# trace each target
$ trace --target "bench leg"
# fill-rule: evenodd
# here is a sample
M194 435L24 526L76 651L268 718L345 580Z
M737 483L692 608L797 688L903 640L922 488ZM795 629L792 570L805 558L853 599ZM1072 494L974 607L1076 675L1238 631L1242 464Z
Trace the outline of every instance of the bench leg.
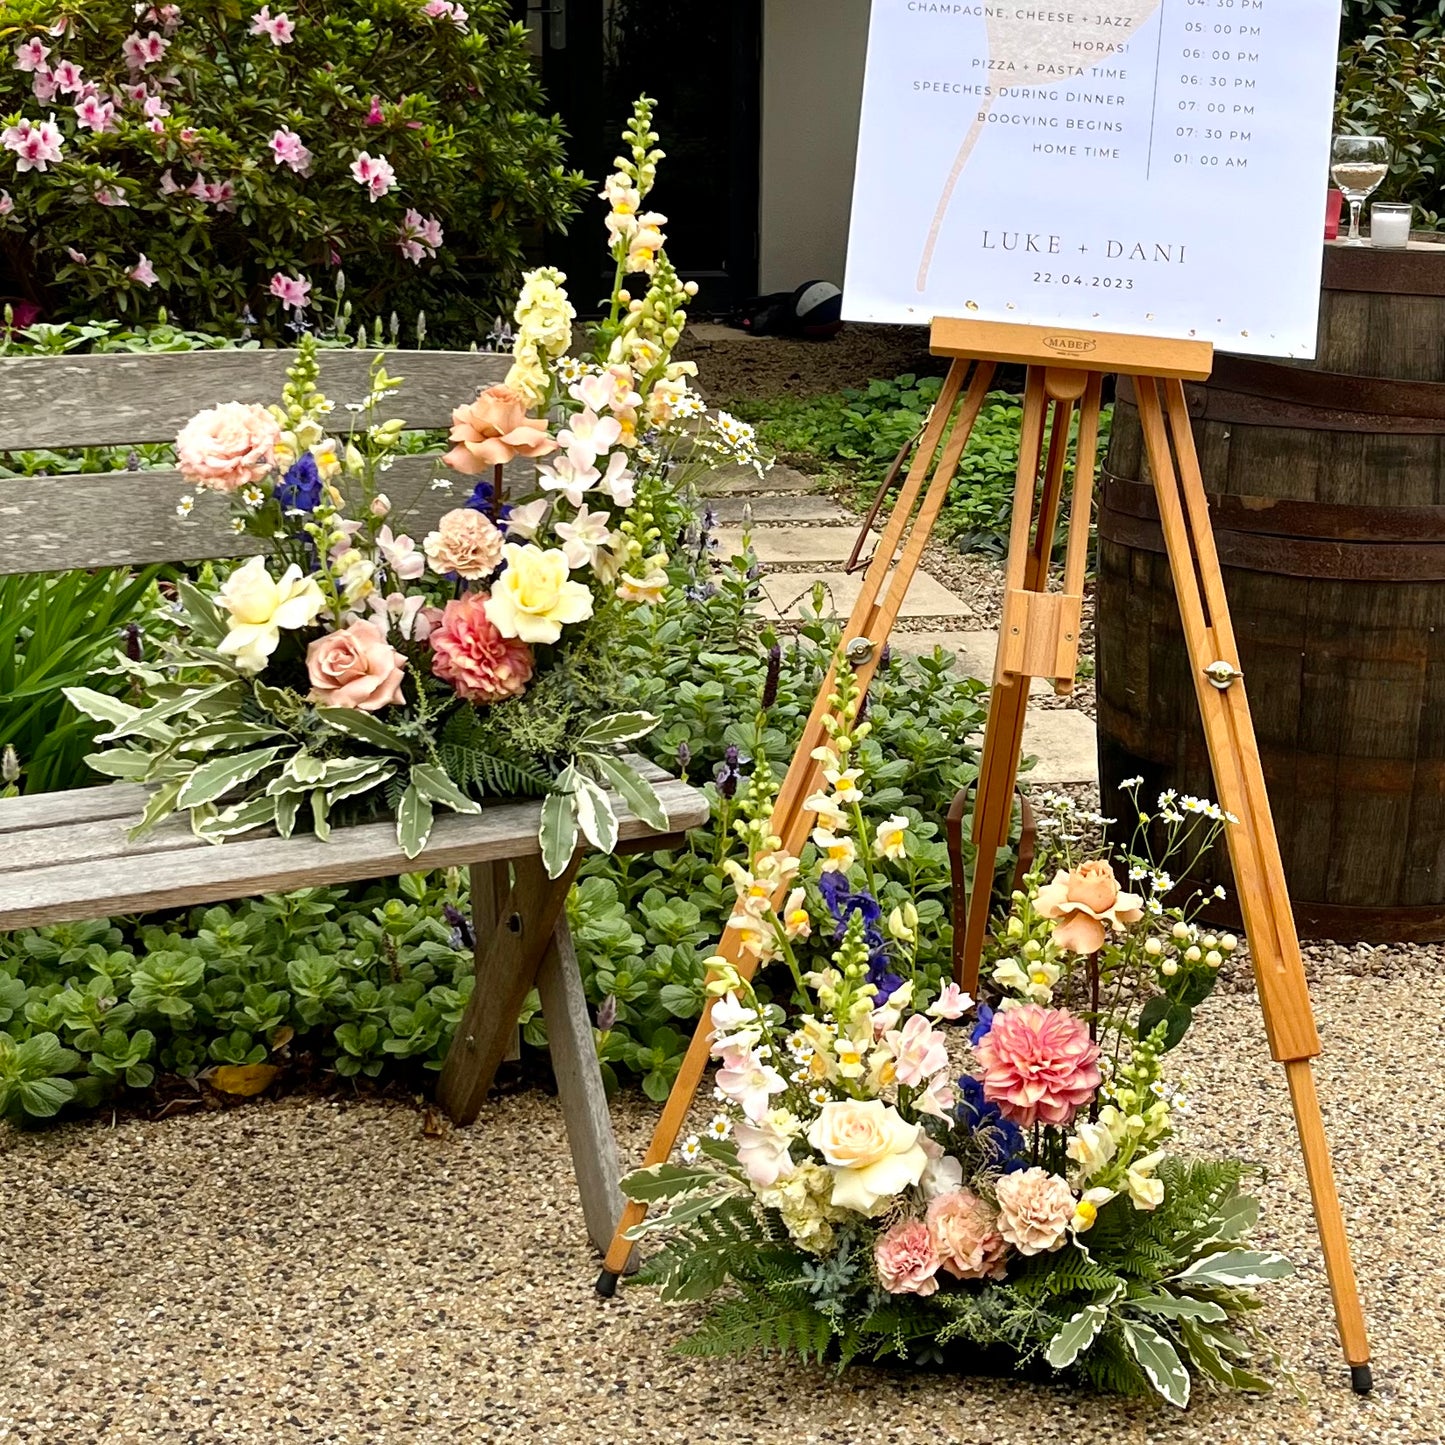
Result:
M559 879L548 879L539 857L527 857L514 863L515 878L497 912L497 924L489 934L476 927L475 986L447 1057L438 1086L438 1100L453 1122L464 1126L474 1121L510 1044L523 1003L537 980L538 972L563 909L575 869L575 862ZM490 864L472 870L473 896L493 897L494 877ZM484 910L477 909L478 920L484 920Z
M547 1030L549 1050L588 1232L599 1252L606 1252L623 1206L619 1157L597 1056L592 1022L565 912L559 919L537 978Z

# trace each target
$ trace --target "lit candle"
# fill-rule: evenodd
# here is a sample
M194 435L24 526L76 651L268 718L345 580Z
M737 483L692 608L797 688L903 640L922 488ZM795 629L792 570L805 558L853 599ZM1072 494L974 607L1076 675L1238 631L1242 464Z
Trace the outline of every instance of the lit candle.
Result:
M1413 207L1409 204L1389 203L1375 203L1370 208L1370 242L1375 248L1403 249L1408 245Z

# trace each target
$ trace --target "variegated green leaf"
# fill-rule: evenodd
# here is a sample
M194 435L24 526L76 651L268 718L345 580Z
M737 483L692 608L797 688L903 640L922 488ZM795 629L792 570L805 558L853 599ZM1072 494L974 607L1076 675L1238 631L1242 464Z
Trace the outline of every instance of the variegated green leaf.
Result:
M196 830L198 835L208 840L219 841L275 822L277 799L263 795L223 810L199 825Z
M578 823L582 834L597 848L604 853L610 854L616 846L619 829L618 821L607 794L597 783L574 769L568 769L572 776Z
M1150 1326L1139 1321L1124 1319L1120 1322L1127 1345L1155 1389L1168 1402L1182 1408L1187 1406L1190 1393L1190 1377L1176 1350L1165 1336Z
M128 837L134 840L144 835L163 818L176 811L176 801L185 779L178 778L166 782L158 787L150 794L140 821L128 832Z
M312 785L319 782L325 777L326 767L324 760L318 758L303 749L293 754L287 761L282 773L283 777L307 785Z
M623 799L635 815L654 829L665 832L669 826L667 814L652 784L629 765L617 758L599 754L588 755L587 760Z
M1044 1354L1048 1362L1055 1370L1062 1370L1073 1364L1080 1354L1090 1347L1108 1319L1109 1305L1107 1301L1091 1303L1074 1315L1051 1339Z
M64 696L83 714L95 720L121 727L132 723L142 716L143 710L104 693L85 687L67 687L62 689ZM158 742L169 743L175 737L174 730L157 722L153 722L135 729L144 736ZM98 741L112 741L118 735L111 733L98 735Z
M168 742L175 737L174 729L169 727L157 732L158 727L170 719L192 711L200 711L208 701L234 685L231 681L224 681L202 688L186 688L175 697L161 701L118 724L106 733L99 735L97 740L104 742L118 741L137 734Z
M645 712L638 711L613 714L596 720L583 731L578 742L583 749L628 742L645 736L657 728L660 718Z
M231 790L255 777L275 761L282 751L278 746L235 755L228 754L213 758L199 765L185 782L178 797L178 806L192 808L218 800Z
M278 831L283 838L290 838L293 832L301 800L300 793L284 793L275 795L276 811L276 824Z
M434 817L432 803L411 783L404 792L398 807L396 824L398 843L407 858L415 858L423 851L431 833Z
M431 764L413 764L410 773L410 782L428 801L445 806L458 813L475 814L481 811L480 804L463 792L441 767Z
M316 714L321 721L334 730L388 751L410 756L412 749L406 741L372 715L356 709L317 707Z
M1212 1301L1161 1293L1133 1297L1127 1302L1129 1307L1163 1318L1177 1320L1190 1318L1213 1323L1225 1322L1227 1316L1226 1311L1218 1304Z
M328 777L326 788L332 806L339 802L362 794L385 782L394 775L395 767L390 761L378 762L375 769L346 781L332 785Z
M1227 1359L1219 1345L1221 1333L1198 1321L1187 1319L1180 1321L1180 1332L1190 1360L1199 1371L1233 1389L1263 1392L1270 1390L1269 1381L1257 1374L1247 1370Z
M667 1162L634 1170L623 1178L620 1186L624 1196L631 1200L650 1204L662 1200L712 1189L718 1181L718 1173L715 1169Z
M574 793L559 791L548 795L542 803L539 839L542 860L549 878L559 877L566 869L576 849L578 834L578 820Z
M313 817L313 831L318 839L324 841L329 839L332 831L329 819L329 801L325 790L317 788L310 793L310 799Z
M1199 1287L1246 1288L1289 1277L1295 1268L1287 1257L1276 1252L1233 1249L1209 1255L1196 1261L1173 1277L1178 1284Z
M147 777L156 761L154 754L121 748L86 755L85 761L93 770L105 776L138 781Z
M713 1211L739 1191L729 1188L685 1198L665 1212L652 1214L626 1232L625 1239L636 1240L650 1233L667 1231L691 1222Z
M227 625L211 599L191 582L183 577L176 580L177 594L190 621L192 635L202 643L217 644L225 637Z
M181 752L206 752L221 748L237 748L270 741L283 735L277 728L231 720L206 722L180 739L178 746Z

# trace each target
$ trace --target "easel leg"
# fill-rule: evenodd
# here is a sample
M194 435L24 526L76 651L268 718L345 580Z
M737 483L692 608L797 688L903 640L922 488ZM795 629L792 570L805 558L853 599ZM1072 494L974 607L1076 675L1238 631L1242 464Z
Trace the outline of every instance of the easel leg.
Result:
M1311 1065L1320 1051L1278 846L1219 567L1182 384L1139 377L1136 388L1141 423L1220 805L1240 820L1226 834L1272 1055L1285 1068L1342 1346L1357 1393L1371 1389L1368 1340Z
M516 861L515 878L497 914L497 925L489 934L477 930L474 988L445 1063L438 1086L438 1100L454 1122L465 1126L475 1120L511 1040L522 1005L537 979L538 970L562 912L576 866L576 861L557 879L548 879L539 856ZM489 866L473 870L473 889L486 890L493 885Z

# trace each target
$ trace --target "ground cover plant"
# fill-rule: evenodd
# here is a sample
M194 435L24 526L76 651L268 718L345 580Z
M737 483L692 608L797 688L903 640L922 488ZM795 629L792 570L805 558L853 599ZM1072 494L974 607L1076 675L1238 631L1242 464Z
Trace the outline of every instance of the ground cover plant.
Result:
M10 0L0 31L0 291L49 319L107 314L150 319L161 304L190 327L236 336L249 324L272 338L304 318L344 265L361 310L427 311L433 334L464 345L483 334L520 273L525 240L566 226L587 183L565 167L559 124L545 116L524 30L500 0L335 0L322 6L203 3L134 6L129 0Z
M854 507L867 507L901 447L919 432L942 386L942 377L905 374L891 380L872 380L863 388L807 399L783 397L735 403L735 409L758 427L760 442L783 458L830 477ZM1006 550L1022 415L1019 400L1008 392L992 392L976 423L938 521L938 535L963 549L1001 557ZM1107 445L1110 408L1101 415L1100 453ZM1072 444L1067 475L1072 478Z

